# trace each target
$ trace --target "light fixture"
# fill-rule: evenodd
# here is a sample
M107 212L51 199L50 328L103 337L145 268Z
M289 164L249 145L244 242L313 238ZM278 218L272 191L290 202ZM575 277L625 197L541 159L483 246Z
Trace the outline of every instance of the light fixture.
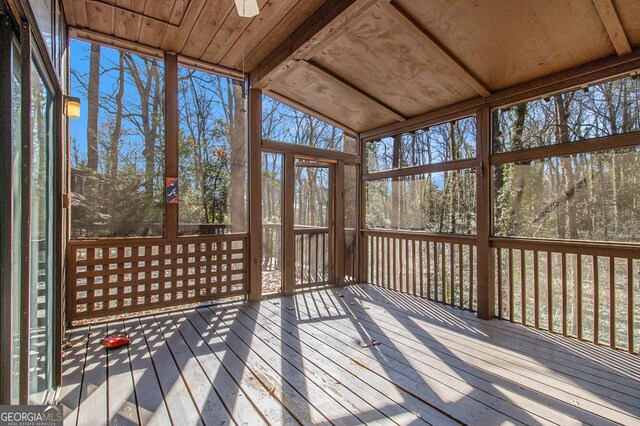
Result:
M65 113L67 117L72 118L80 118L80 109L81 103L79 98L69 96L65 96L64 100L65 102Z
M259 8L257 0L235 0L236 9L240 17L245 17L250 18L256 16L259 12Z

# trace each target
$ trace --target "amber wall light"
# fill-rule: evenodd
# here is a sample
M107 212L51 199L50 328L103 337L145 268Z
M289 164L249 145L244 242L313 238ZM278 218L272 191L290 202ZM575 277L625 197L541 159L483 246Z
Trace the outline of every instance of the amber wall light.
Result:
M72 118L80 118L80 109L81 103L79 98L69 96L65 96L65 113L67 117Z

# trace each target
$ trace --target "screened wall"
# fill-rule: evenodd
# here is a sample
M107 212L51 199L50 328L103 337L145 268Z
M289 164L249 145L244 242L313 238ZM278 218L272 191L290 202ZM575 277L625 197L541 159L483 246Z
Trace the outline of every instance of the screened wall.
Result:
M368 281L378 285L422 296L474 311L479 290L474 289L478 268L488 264L488 281L496 287L489 289L490 315L539 328L633 352L638 351L640 303L639 260L640 214L638 192L640 155L640 86L637 78L624 76L520 103L493 108L482 122L478 116L457 119L425 128L365 141L366 171L364 182ZM478 259L479 229L487 225L489 257Z

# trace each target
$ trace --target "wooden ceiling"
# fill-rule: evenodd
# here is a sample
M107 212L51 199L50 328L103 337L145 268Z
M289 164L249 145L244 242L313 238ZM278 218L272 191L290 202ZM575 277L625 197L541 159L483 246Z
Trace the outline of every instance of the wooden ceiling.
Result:
M361 132L398 122L470 99L487 98L497 91L611 56L637 54L640 46L640 0L340 0L259 0L262 12L254 19L238 18L231 0L64 0L66 17L70 26L152 47L176 52L190 58L237 70L241 68L243 47L246 54L245 69L250 72L252 85L279 99L352 132Z
M256 18L240 18L235 9L234 0L63 0L64 11L67 23L72 29L72 34L97 41L133 43L148 48L174 52L188 58L239 71L243 69L243 52L245 70L250 70L258 64L294 30L300 26L325 0L258 0L261 12Z

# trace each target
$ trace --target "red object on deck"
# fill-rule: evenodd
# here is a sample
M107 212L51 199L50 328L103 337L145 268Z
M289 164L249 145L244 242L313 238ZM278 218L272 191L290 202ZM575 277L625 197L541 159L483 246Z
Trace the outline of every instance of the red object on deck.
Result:
M111 335L106 337L102 340L102 344L106 347L110 349L112 348L116 348L122 346L127 345L130 343L130 339L127 337L120 335Z

